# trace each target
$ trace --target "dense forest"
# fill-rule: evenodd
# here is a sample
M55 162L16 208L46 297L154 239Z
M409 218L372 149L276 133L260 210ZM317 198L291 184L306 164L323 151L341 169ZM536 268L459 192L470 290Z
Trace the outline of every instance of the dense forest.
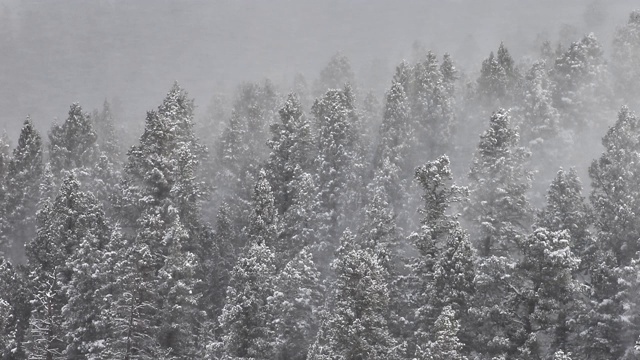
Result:
M242 83L231 97L219 96L196 119L194 99L176 82L144 119L141 134L127 134L110 101L93 111L72 103L67 116L42 134L27 116L15 144L6 136L0 138L0 359L274 359L278 360L453 359L640 359L640 119L632 111L640 106L640 11L633 11L605 45L592 32L568 42L541 41L538 58L514 59L505 43L498 43L475 68L462 69L450 54L437 54L416 43L414 60L399 61L394 73L377 74L389 84L382 98L357 79L348 57L336 52L313 82L297 74L290 89L282 89L269 80Z

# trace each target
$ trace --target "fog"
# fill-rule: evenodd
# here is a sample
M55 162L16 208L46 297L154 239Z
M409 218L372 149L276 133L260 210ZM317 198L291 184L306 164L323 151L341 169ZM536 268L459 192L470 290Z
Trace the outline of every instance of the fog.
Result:
M350 59L360 86L374 90L380 95L388 88L393 69L402 59L410 60L419 47L440 53L449 52L461 71L469 73L478 72L482 59L503 40L516 60L537 56L541 39L567 42L578 40L586 30L595 32L606 53L612 34L626 19L635 1L510 1L381 1L295 1L291 0L255 1L35 1L2 0L0 7L0 71L2 82L0 97L0 126L14 140L25 116L30 115L40 130L46 132L53 119L64 120L70 103L79 102L87 111L100 107L105 98L113 102L121 119L140 129L146 111L155 107L175 79L195 98L199 110L205 109L213 95L223 93L231 97L237 85L244 81L260 81L268 77L283 92L288 91L293 77L300 72L311 83L333 54L340 51ZM601 9L595 20L586 13L590 5Z

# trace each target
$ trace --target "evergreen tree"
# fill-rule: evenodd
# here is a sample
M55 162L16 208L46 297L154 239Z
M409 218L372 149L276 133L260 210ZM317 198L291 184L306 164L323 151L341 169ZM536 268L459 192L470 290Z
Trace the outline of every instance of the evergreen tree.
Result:
M559 231L566 230L570 236L570 245L572 252L581 259L580 269L585 270L589 268L591 254L595 254L595 240L590 230L594 220L593 212L582 195L582 185L574 168L566 172L560 169L548 190L546 207L539 211L537 215L536 226L553 231Z
M321 211L324 218L323 225L329 239L337 236L349 224L345 216L351 210L355 211L361 203L360 195L357 190L362 187L362 156L358 137L357 116L354 106L354 100L352 91L348 87L343 90L330 90L320 99L316 100L312 108L319 131L318 138L318 155L316 162L318 171L316 184L319 189ZM328 254L335 248L335 244L328 244Z
M598 125L608 117L611 106L611 90L607 81L608 71L600 44L593 33L585 36L579 41L573 43L561 56L556 59L552 76L556 84L554 96L554 105L561 113L565 119L563 123L564 127L579 132L589 129L599 130Z
M520 346L519 352L523 358L532 358L544 357L544 351L566 350L568 343L565 332L566 325L564 321L568 311L568 306L579 294L579 284L573 277L573 273L577 270L580 260L571 252L569 235L567 231L555 232L542 228L536 228L530 236L526 237L522 244L522 259L518 265L518 277L514 286L520 310L518 314L523 324L523 330L525 334L524 344ZM547 344L548 339L553 339L552 347L546 349L542 346Z
M20 359L27 359L25 352L25 336L29 322L31 310L29 290L26 285L27 281L19 270L14 268L9 262L4 259L0 258L0 357L3 359L19 360Z
M462 344L458 339L457 334L459 330L458 322L455 318L455 311L449 306L445 306L434 324L434 330L435 336L434 340L418 346L417 359L440 360L465 360L468 358L462 354Z
M109 240L109 230L101 208L95 197L80 190L80 184L73 176L69 176L62 185L59 194L52 203L47 198L42 202L38 215L38 226L37 235L27 246L28 269L34 298L29 330L28 357L49 356L82 357L93 351L91 343L98 340L98 333L95 327L96 308L101 300L93 297L93 291L97 285L93 278L95 266L99 265L100 253Z
M519 136L518 131L510 127L510 118L507 111L500 109L491 116L488 130L483 133L469 174L470 184L471 200L465 211L466 218L474 227L473 235L477 240L477 247L480 256L485 257L497 254L506 255L512 251L529 224L529 204L525 193L531 187L531 173L524 168L525 161L529 154L525 148L518 147Z
M97 135L93 128L90 118L82 109L79 104L73 103L70 108L68 117L62 125L56 125L54 124L49 135L49 160L54 174L58 174L63 170L70 170L84 167L89 168L93 165L99 154L97 139Z
M483 61L480 76L477 80L477 92L480 100L485 103L488 103L490 108L500 107L507 107L514 103L515 100L514 95L515 91L519 85L521 75L515 65L515 63L507 48L501 43L495 56L492 51L488 58Z
M269 181L273 190L279 214L284 214L292 204L293 194L295 190L291 187L295 177L296 166L303 171L308 171L311 165L313 144L310 124L304 115L299 100L296 95L290 94L279 112L281 123L271 124L272 139L267 144L271 150L267 165Z
M275 277L274 254L264 243L252 243L244 255L239 258L232 272L230 283L227 289L225 305L219 319L222 336L224 355L228 358L234 359L239 358L272 359L275 344L272 323L273 312L269 307L268 298L273 295L273 284Z
M124 173L125 180L117 207L120 219L135 248L144 255L138 266L142 276L130 291L138 295L137 304L146 303L155 305L140 313L140 320L154 325L147 329L145 336L153 338L142 344L136 344L140 352L151 354L161 353L174 357L193 356L200 351L196 347L201 318L196 303L201 296L199 282L205 280L194 278L193 272L200 268L205 252L201 250L207 239L207 230L200 220L200 204L204 195L202 184L196 177L199 164L206 150L198 141L193 131L193 103L178 85L174 84L157 111L148 112L144 132L138 145L132 147ZM197 274L207 274L203 269ZM168 282L168 277L177 283Z
M10 257L19 262L24 261L24 245L35 236L36 228L35 220L36 208L39 197L39 186L43 172L42 151L42 141L31 120L27 118L24 123L17 146L13 152L13 157L9 162L7 167L4 215L4 228L0 230L2 238L0 242L8 245Z
M457 310L466 309L474 287L469 281L473 276L473 256L467 236L458 223L456 215L451 214L452 206L465 199L467 189L452 184L452 177L448 157L443 156L416 169L415 177L423 189L423 206L419 211L423 215L420 232L411 234L410 238L420 254L411 264L412 272L408 286L404 290L411 299L410 303L413 313L414 328L412 335L416 345L416 356L421 356L421 343L428 342L433 334L430 325L434 323L445 305L453 306Z
M613 252L619 265L627 265L638 250L638 240L640 236L640 227L634 217L640 210L640 195L635 184L640 174L640 169L634 160L640 152L640 123L634 114L630 112L628 108L623 107L618 114L618 119L615 125L611 127L602 140L605 150L598 160L594 160L589 169L592 185L591 201L596 217L595 225L598 231L598 239L605 249Z
M280 242L280 218L275 204L275 200L265 171L261 169L258 175L258 180L255 186L253 196L253 208L250 217L249 226L247 230L248 238L247 244L265 244L271 248L275 249L275 253L281 256L282 252L286 250Z
M320 274L314 263L311 253L308 248L303 248L284 268L278 275L276 282L276 290L271 301L274 307L273 328L276 333L277 348L274 359L284 359L301 360L306 359L307 351L315 338L318 327L318 316L323 298L323 287L320 280Z
M389 296L385 271L374 254L369 250L360 248L356 243L355 238L347 229L342 237L336 260L331 264L337 275L333 288L330 303L315 342L309 350L307 359L399 359L399 348L389 331L385 316L388 310Z

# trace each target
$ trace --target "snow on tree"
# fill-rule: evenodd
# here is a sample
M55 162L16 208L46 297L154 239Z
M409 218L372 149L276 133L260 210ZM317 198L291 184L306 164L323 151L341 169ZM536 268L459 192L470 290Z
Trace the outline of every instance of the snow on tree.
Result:
M528 228L530 220L530 208L526 193L531 185L531 174L524 166L529 154L526 149L518 146L519 136L518 131L510 126L510 117L507 111L500 109L491 116L488 130L483 133L469 173L470 185L470 202L465 211L465 217L473 226L472 234L476 241L476 246L480 256L485 257L493 255L507 255L512 251L522 237L522 233Z
M18 145L13 151L13 157L8 163L5 183L6 192L4 202L4 228L0 229L1 243L6 243L11 258L18 262L24 261L24 245L35 236L36 228L35 214L39 196L39 187L44 168L42 158L42 140L39 134L35 129L30 118L26 118L18 141Z
M571 252L569 231L551 231L544 228L536 228L532 234L525 238L522 244L522 258L517 266L517 273L513 286L518 304L517 318L523 323L523 331L527 334L527 338L519 350L523 357L540 356L546 349L544 347L551 338L552 344L549 350L566 350L568 341L564 332L566 326L564 316L571 315L569 307L572 301L579 296L579 284L573 277L573 273L577 270L580 260Z
M407 147L411 142L412 135L409 120L410 110L407 97L402 82L394 80L390 90L387 92L383 121L380 128L380 138L374 161L375 167L380 167L385 158L396 166L404 170L406 167L405 162L409 150Z
M26 287L27 280L20 271L12 266L9 262L4 259L0 258L0 356L4 359L26 359L25 348L25 336L29 322L31 310L29 299L29 293Z
M525 77L523 86L524 90L522 105L518 108L517 112L521 122L522 136L523 143L531 145L540 144L551 140L558 135L560 116L558 111L553 105L552 83L547 73L545 61L538 61L532 65Z
M198 141L193 131L193 100L175 83L157 110L148 112L144 132L138 144L130 149L124 172L124 182L117 209L126 235L130 236L133 244L144 256L140 264L141 279L130 292L143 291L140 299L156 305L141 314L142 320L154 324L156 331L149 329L146 335L153 337L144 350L148 353L162 353L167 356L179 357L197 354L199 350L194 348L200 321L196 302L201 295L198 281L203 279L194 278L193 273L206 274L200 267L205 253L201 249L207 238L207 230L200 220L200 204L204 195L202 184L196 176L200 161L206 150Z
M609 130L602 140L605 150L599 159L593 161L589 169L592 185L591 200L596 218L595 225L598 231L598 239L603 245L606 250L611 250L615 256L619 265L627 265L639 249L640 226L636 220L636 215L640 210L640 196L636 184L640 171L636 160L640 154L640 123L635 115L624 106L619 112L617 122Z
M473 254L466 234L461 228L457 220L457 215L451 214L452 206L464 199L467 193L466 189L452 184L452 176L448 156L443 156L416 169L415 177L423 189L423 206L419 211L423 215L420 232L411 234L410 239L419 252L419 256L411 263L412 273L405 291L412 294L404 294L411 298L410 303L414 313L412 316L415 328L412 341L416 342L416 349L432 335L430 327L436 320L444 306L452 306L457 310L466 308L474 287L469 281L473 274Z
M331 265L337 274L321 327L314 344L310 348L307 358L312 360L321 359L400 359L399 346L389 332L386 316L388 311L389 297L388 287L385 280L387 276L376 255L369 250L358 247L354 236L347 229L341 239L341 246L337 252L337 258Z
M295 94L290 94L282 108L279 110L280 122L271 125L272 138L267 143L271 151L267 165L269 181L273 190L279 214L284 214L292 204L293 192L292 183L296 175L295 171L297 166L303 171L309 171L312 160L313 142L310 124L303 112L298 98Z
M255 185L252 199L253 207L250 216L249 225L246 230L247 238L246 244L266 244L269 248L273 249L278 258L275 263L278 264L283 252L287 250L280 242L280 236L281 228L278 210L275 205L275 200L265 170L261 169L258 175L258 179Z
M273 328L276 334L276 348L275 359L283 359L302 360L306 359L307 351L314 340L319 326L318 315L322 304L324 288L321 283L319 271L316 267L309 249L304 247L280 272L276 280L276 289L270 301L274 309Z
M312 109L318 129L318 155L316 159L316 164L318 170L316 184L319 190L319 199L323 231L328 235L324 238L329 242L324 245L328 255L337 247L334 240L349 223L348 213L357 211L362 200L358 191L363 187L362 170L363 166L358 134L357 115L355 111L353 93L348 86L344 90L330 90L321 98L316 100Z
M596 246L591 229L593 222L593 211L582 195L582 185L575 169L571 168L568 172L560 169L550 186L546 196L547 200L546 206L538 212L535 225L553 231L566 230L570 236L570 246L573 253L581 259L580 269L586 270L590 263L589 259L594 252Z
M455 311L449 306L445 306L435 322L433 332L435 335L433 340L422 344L418 344L416 359L435 360L466 360L467 358L462 352L463 344L458 340L459 325L455 315Z
M277 95L271 83L267 80L263 86L251 83L244 83L239 89L228 124L220 138L214 163L215 173L216 200L226 202L233 213L241 228L248 225L246 221L251 210L251 199L254 185L263 160L267 160L270 153L266 145L269 138L269 125L275 122L277 111L276 105Z
M253 243L238 260L232 272L230 282L226 292L226 302L219 319L222 338L224 355L228 358L235 359L242 358L265 359L272 359L275 342L275 336L272 326L273 320L272 316L274 310L270 309L269 298L273 295L274 283L276 275L273 252L263 243Z
M94 129L88 114L84 113L81 107L77 102L71 105L68 116L64 123L61 125L54 124L49 134L49 159L53 172L57 175L63 170L70 170L84 167L88 168L93 165L99 154L97 135Z
M514 96L521 80L521 76L506 46L501 42L496 55L492 51L488 58L483 61L480 76L477 80L477 93L481 101L489 104L489 108L502 107L508 107L516 100Z
M428 52L425 61L417 63L413 70L414 75L410 97L411 98L413 123L416 143L412 145L416 147L412 153L416 151L420 154L426 153L428 157L436 157L450 150L450 146L456 119L453 107L454 103L451 92L451 84L445 81L435 54ZM415 159L413 165L419 159Z
M92 351L88 346L98 336L94 321L96 314L94 309L101 300L93 297L95 283L92 279L94 267L99 264L100 252L109 240L109 230L101 208L95 197L80 190L80 183L71 175L64 180L58 195L53 202L46 199L42 202L38 215L38 228L36 237L27 245L27 253L29 277L33 287L32 313L29 328L28 357L33 358L40 356L82 356Z
M560 111L563 118L562 126L577 132L582 132L588 129L599 129L598 125L606 119L611 108L611 89L607 81L608 77L608 70L600 44L593 34L588 34L579 41L572 43L569 48L559 57L555 61L552 77L556 84L554 96L554 106Z

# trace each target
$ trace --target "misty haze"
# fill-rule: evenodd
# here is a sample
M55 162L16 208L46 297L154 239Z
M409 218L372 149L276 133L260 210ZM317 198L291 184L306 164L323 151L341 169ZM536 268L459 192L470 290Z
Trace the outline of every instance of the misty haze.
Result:
M403 360L516 360L640 359L640 116L640 3L624 0L441 0L330 0L326 1L170 0L0 0L0 307L0 360L46 359Z

